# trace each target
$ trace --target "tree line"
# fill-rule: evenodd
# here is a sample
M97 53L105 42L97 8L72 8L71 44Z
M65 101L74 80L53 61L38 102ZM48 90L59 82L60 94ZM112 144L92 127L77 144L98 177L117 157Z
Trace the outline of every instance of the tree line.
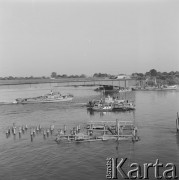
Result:
M164 80L170 77L175 77L173 76L178 77L179 77L179 71L175 71L174 73L174 71L168 72L161 72L154 69L151 69L151 70L145 73L132 73L132 76L137 78L140 79L145 79L147 77L156 77L156 78Z
M70 75L62 74L64 75L59 75L55 72L52 72L51 74L51 78L85 78L88 77L84 74L78 75Z
M154 79L158 81L157 82L165 84L179 84L179 71L161 72L154 69L150 69L152 70L145 72L147 73L132 73L130 77L139 80L146 80L150 83L151 81L151 85L154 81ZM62 74L62 75L55 73L57 72L52 72L50 76L50 77L43 76L39 77L30 76L28 77L15 77L11 76L5 77L0 77L0 80L6 80L23 79L48 79L53 78L51 79L66 78L86 78L88 77L84 74L78 75L72 75ZM113 75L105 73L95 73L91 76L94 78L103 78L116 79L117 77L117 75Z
M156 83L163 84L168 84L170 85L179 84L179 71L162 72L158 71L154 69L151 69L151 70L145 73L134 73L133 72L132 77L137 79L138 80L144 80L148 81L148 84L153 85L154 85L154 80L158 82Z

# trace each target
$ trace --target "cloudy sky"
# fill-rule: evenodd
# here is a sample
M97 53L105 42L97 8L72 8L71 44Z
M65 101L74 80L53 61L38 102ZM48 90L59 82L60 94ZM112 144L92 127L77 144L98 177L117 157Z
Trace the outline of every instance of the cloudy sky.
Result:
M153 68L159 71L175 71L179 70L179 0L91 0L57 0L0 0L0 76L44 76L48 76L54 71L60 74L84 74L91 75L98 72L113 74L123 73L130 74L133 72L146 72Z

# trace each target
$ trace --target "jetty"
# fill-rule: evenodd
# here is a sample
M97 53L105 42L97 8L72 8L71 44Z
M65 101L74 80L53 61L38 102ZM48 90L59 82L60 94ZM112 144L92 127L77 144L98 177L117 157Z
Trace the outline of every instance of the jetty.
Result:
M133 122L131 121L119 121L118 119L115 121L89 121L86 126L86 134L85 132L81 132L81 129L79 129L79 126L75 127L68 133L61 131L58 135L57 133L56 142L58 142L58 143L66 141L67 142L81 142L92 141L96 141L103 140L101 141L108 140L112 140L112 139L117 141L122 140L130 140L134 142L139 140L138 132L137 127L135 127Z
M123 140L130 140L134 142L139 140L138 131L137 127L135 126L134 125L133 121L120 121L117 119L114 121L90 121L85 124L82 128L78 125L72 128L67 128L66 124L60 129L55 129L55 125L51 125L48 127L42 127L41 125L35 126L31 126L23 125L17 126L13 122L13 126L9 126L6 131L6 137L7 139L11 137L11 135L15 138L18 134L20 140L25 134L29 134L30 135L31 143L35 138L35 137L40 135L45 139L51 136L56 138L54 140L58 143L65 142L69 143L74 142L84 142L97 141L114 140L118 141Z

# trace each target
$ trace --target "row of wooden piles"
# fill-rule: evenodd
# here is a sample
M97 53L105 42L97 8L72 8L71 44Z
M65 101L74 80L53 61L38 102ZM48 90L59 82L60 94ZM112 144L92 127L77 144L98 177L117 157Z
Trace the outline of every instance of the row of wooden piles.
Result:
M31 141L33 141L33 139L34 139L36 135L38 135L42 134L44 138L49 137L50 133L52 135L54 131L54 125L50 125L50 127L48 128L42 128L41 125L32 127L28 127L28 125L17 126L17 128L14 122L13 125L13 126L8 127L8 129L6 131L6 137L9 138L12 134L15 138L18 133L19 137L20 138L29 131L30 133Z

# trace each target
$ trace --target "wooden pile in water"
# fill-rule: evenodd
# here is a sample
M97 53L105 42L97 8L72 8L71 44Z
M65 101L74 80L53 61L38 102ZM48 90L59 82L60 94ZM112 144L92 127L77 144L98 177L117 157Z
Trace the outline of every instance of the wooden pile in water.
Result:
M176 125L176 129L178 133L179 131L179 116L177 111L177 114Z
M25 133L26 135L29 131L31 140L32 142L33 140L34 139L36 135L41 135L39 134L43 135L44 139L47 137L49 137L50 133L52 135L54 131L55 130L54 125L50 125L50 127L48 128L42 128L41 125L28 127L27 125L17 126L17 128L14 122L13 125L13 126L8 127L8 129L6 131L6 137L9 138L12 134L15 138L17 134L18 136L19 134L19 140Z

